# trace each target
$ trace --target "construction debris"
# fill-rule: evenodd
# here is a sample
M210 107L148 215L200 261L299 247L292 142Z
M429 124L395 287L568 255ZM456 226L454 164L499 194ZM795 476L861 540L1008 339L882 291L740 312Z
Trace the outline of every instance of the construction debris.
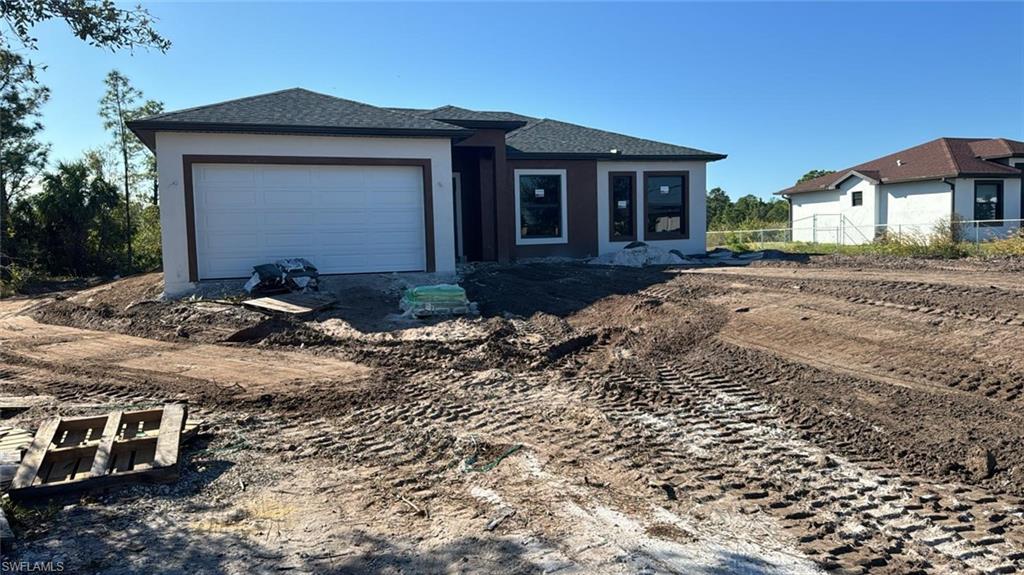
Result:
M0 508L0 552L7 552L13 547L14 541L14 535L2 508Z
M643 267L655 265L697 265L677 250L667 250L641 242L632 242L621 250L596 257L589 260L589 264L634 267Z
M21 453L17 451L0 451L0 490L5 490L10 484L15 474L20 462L21 457Z
M489 521L485 527L485 531L493 531L507 519L515 514L515 509L506 507L501 509L495 517Z
M406 313L418 318L437 315L462 315L478 313L475 304L468 301L465 290L461 286L450 284L438 284L440 285L421 286L413 287L405 292L400 301L400 308Z
M293 315L301 315L310 314L333 305L337 300L334 296L323 294L291 293L254 299L243 302L244 306L266 312L275 312Z
M244 286L245 292L259 294L271 294L291 292L297 292L318 291L319 274L317 268L310 262L303 258L289 258L275 261L271 264L262 264L254 267L254 273Z
M41 425L17 469L9 490L10 496L14 499L54 495L82 489L90 489L138 480L171 481L177 479L179 450L187 418L187 407L182 404L169 404L160 409L129 412L116 411L106 416L70 418L54 417Z
M18 452L23 451L28 448L32 442L33 434L27 430L11 427L6 427L0 426L0 453L13 451Z

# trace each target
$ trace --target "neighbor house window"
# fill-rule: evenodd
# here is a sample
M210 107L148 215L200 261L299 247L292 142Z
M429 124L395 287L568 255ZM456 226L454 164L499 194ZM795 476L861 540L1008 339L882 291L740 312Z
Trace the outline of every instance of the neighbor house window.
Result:
M859 191L853 191L852 194L852 206L859 206L863 205L863 192Z
M567 243L567 228L566 171L555 169L514 170L515 182L517 234L517 245L563 243Z
M975 181L975 193L974 216L974 220L999 220L1003 219L1003 181ZM979 224L992 226L1000 224L993 222L985 224Z
M688 237L688 211L687 207L688 193L688 172L644 172L644 197L645 239L683 239Z
M636 195L635 172L609 172L609 189L610 241L632 241L636 239L636 205L635 201Z

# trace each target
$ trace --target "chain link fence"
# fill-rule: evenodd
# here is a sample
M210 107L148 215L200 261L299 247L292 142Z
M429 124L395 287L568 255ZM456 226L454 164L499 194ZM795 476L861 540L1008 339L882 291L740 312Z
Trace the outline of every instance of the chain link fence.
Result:
M814 247L821 251L857 246L886 245L928 246L939 243L981 247L982 244L1018 238L1023 240L1022 230L1024 219L978 220L958 220L916 224L910 223L879 225L859 225L842 216L820 215L794 223L793 227L785 227L739 230L716 230L707 232L707 248L725 247L733 249L790 249L806 247Z

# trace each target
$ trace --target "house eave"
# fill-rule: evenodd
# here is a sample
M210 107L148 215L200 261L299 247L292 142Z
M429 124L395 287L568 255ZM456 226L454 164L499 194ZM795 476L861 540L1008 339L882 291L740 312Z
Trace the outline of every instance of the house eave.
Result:
M983 178L1006 179L1021 179L1024 174L1020 173L1015 174L1011 173L985 173L981 172L977 173L960 172L937 175L932 175L913 178L882 178L875 183L885 185L889 184L908 183L926 181L939 181L950 178ZM839 189L830 185L811 189L795 190L792 188L787 188L774 193L773 195L788 197L789 195L833 191ZM839 180L840 182L847 179L848 175Z
M471 132L463 128L440 129L377 128L256 124L204 123L185 122L136 121L126 123L130 130L153 151L155 147L155 132L234 133L276 135L343 136L412 137L419 138L456 138L469 136Z

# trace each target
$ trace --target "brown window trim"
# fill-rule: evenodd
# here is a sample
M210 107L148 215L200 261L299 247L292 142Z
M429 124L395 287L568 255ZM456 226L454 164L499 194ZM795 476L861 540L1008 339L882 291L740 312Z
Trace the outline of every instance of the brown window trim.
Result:
M974 192L972 198L973 201L972 212L973 219L977 221L977 193L979 185L997 185L997 197L998 197L996 217L991 219L1000 220L1005 219L1005 212L1004 203L1005 199L1004 180L974 180ZM991 222L989 223L978 223L977 227L1001 227L1003 224Z
M689 171L645 171L643 182L643 214L644 240L654 240L689 239L689 220L691 216L689 200L690 195L689 180ZM677 232L651 232L647 230L648 220L648 188L649 178L660 176L682 176L684 186L682 203L685 217L681 221L681 229Z
M186 154L182 156L187 248L188 254L189 282L199 282L196 237L193 178L193 164L259 164L282 165L322 165L339 166L344 165L367 166L417 166L422 169L424 201L425 239L425 258L426 272L436 272L434 237L431 163L431 159L391 158L321 157L309 156L259 156L237 155L198 155Z
M637 230L640 223L636 221L637 185L636 172L630 171L614 171L608 173L609 222L609 242L630 242L637 240ZM616 177L629 177L631 183L630 210L633 221L633 234L626 236L615 235L614 230L614 221L615 201L612 193L613 189L613 182Z

